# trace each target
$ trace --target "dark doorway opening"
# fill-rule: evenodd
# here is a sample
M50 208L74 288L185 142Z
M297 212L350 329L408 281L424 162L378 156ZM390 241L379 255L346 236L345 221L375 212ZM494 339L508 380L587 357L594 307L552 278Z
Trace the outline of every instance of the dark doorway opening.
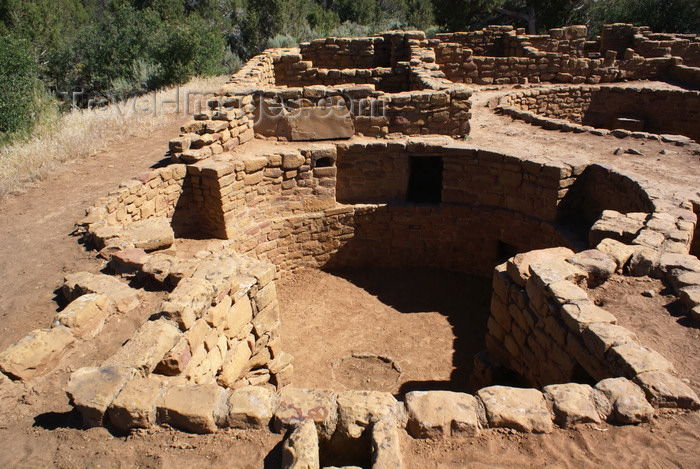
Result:
M439 204L441 202L442 184L443 162L441 157L410 156L410 173L407 194L407 202Z

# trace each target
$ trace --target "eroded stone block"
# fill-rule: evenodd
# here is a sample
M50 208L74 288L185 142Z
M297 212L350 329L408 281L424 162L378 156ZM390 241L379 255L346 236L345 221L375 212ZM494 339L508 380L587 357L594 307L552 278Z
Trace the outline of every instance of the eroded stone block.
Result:
M107 317L115 312L115 305L107 296L96 294L87 294L77 298L68 305L54 317L53 324L60 324L69 328L78 337L90 336L93 337L101 331Z
M512 428L519 431L529 433L549 433L553 431L552 416L542 393L534 389L525 389L502 386L491 386L478 391L477 395L484 405L488 422L490 427Z
M318 436L313 420L307 419L300 422L285 441L283 446L282 461L282 467L285 469L320 469L319 441Z
M618 423L625 424L635 424L648 421L653 417L654 413L653 408L646 399L643 390L627 379L622 377L605 379L596 384L596 388L604 393L613 406L613 416Z
M279 404L275 413L273 423L273 428L276 432L280 432L287 428L295 426L307 419L311 420L317 425L319 437L329 440L335 431L338 419L338 413L337 394L333 391L314 389L310 390L286 387L279 392Z
M130 367L112 366L81 368L73 373L69 380L66 391L72 404L80 412L83 423L86 427L101 426L106 412L113 400L135 373L134 369Z
M669 407L689 409L695 410L700 408L700 400L695 392L684 382L665 371L650 371L636 375L634 380L644 391L651 404L658 407Z
M266 428L273 416L277 405L278 396L266 388L258 386L246 386L232 391L229 401L229 411L227 423L229 427L242 429L255 428Z
M342 437L359 438L367 428L373 419L388 418L392 419L399 425L406 421L406 413L403 404L395 399L390 393L375 391L346 391L338 394L337 402L338 406L338 420L337 431Z
M612 409L609 403L602 393L587 385L572 383L549 385L544 388L546 398L552 401L555 418L555 422L560 426L564 428L569 428L581 423L599 423L607 418Z
M465 438L476 435L479 431L480 425L475 397L469 394L444 391L415 391L406 394L405 403L408 415L408 431L414 438L444 438L448 437Z
M104 366L126 366L136 368L147 374L151 373L168 352L176 345L182 336L178 328L168 321L161 319L154 321L148 321L140 327L129 341L111 357L104 362Z
M135 428L148 428L157 424L156 405L159 399L167 389L163 380L155 376L146 378L138 377L129 380L110 405L107 413L110 423L118 430L125 433Z
M42 329L33 331L23 338L13 344L0 354L0 370L12 378L26 380L45 373L54 368L67 347L75 341L74 335L64 325L48 329Z
M214 384L204 384L202 385L180 385L169 388L157 403L158 423L163 424L168 424L176 428L195 433L212 433L225 424L228 413L228 393L222 388Z

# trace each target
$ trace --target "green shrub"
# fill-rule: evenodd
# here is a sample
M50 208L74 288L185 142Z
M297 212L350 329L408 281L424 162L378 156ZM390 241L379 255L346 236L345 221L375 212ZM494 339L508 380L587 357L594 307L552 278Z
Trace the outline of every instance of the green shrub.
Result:
M29 131L40 117L42 106L47 104L43 85L39 79L39 67L33 56L31 44L24 40L9 36L0 39L0 93L0 137L4 140L8 139L10 135Z
M288 35L277 35L267 41L266 48L292 48L298 46L298 41L292 37Z

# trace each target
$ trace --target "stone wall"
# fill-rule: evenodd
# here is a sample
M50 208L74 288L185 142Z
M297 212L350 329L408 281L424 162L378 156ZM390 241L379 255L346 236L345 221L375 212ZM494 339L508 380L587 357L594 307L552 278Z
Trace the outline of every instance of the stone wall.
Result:
M172 218L177 204L186 205L182 197L187 169L185 165L174 165L155 170L137 177L124 183L116 190L97 200L93 206L87 210L87 216L78 224L87 225L99 222L106 225L126 224L154 217L161 217Z
M700 132L697 125L697 110L700 106L700 92L672 89L656 89L645 87L613 86L567 86L544 89L520 91L501 98L499 103L501 109L509 107L521 112L535 114L549 118L560 119L595 128L618 129L659 134L680 134L700 141Z
M423 41L422 45L435 51L435 61L448 78L454 82L483 84L534 83L545 81L569 83L595 83L642 79L665 79L670 77L671 69L681 64L692 68L697 66L698 37L691 35L655 35L647 28L623 24L605 25L600 40L586 41L586 26L575 26L551 29L548 35L535 36L525 35L523 30L514 30L509 26L491 26L475 32L438 34L434 40ZM683 78L682 82L691 86L699 86L693 74L676 72L678 78Z
M627 261L619 257L623 244L607 240L596 250L585 251L577 254L562 248L535 251L520 255L497 267L494 277L494 291L486 341L489 353L499 361L517 372L529 382L539 387L555 383L574 381L592 383L612 377L621 376L639 383L652 379L671 382L679 382L673 375L673 365L656 352L639 344L634 333L616 324L615 316L592 304L584 287L600 284L617 269L621 269Z
M331 129L336 127L336 136L346 138L356 133L368 136L383 136L394 133L409 135L434 134L461 136L469 133L470 101L471 92L464 90L428 90L397 93L378 93L372 85L349 85L349 86L289 88L270 89L259 95L256 102L260 112L256 113L255 131L262 136L296 139L288 130L298 125L293 120L306 111L315 113L318 117L313 133L320 139L325 128ZM352 129L347 133L338 133L348 125L337 123L346 117L352 121Z

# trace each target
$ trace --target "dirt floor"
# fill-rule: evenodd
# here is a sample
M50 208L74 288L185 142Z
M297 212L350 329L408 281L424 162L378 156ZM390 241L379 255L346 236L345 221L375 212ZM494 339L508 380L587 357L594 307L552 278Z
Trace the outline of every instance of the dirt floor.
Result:
M319 387L341 390L358 387L400 393L416 390L437 389L466 390L471 372L474 355L485 348L484 342L491 294L490 280L456 273L425 269L397 269L370 267L361 269L343 269L330 273L313 270L287 275L278 283L278 297L281 309L282 333L284 349L295 356L295 374L293 385L297 387ZM362 353L392 358L401 372L400 376L389 366L370 359L368 365L360 366L361 360L355 360L358 366L340 368L343 359ZM372 368L385 378L377 382L366 372Z
M472 348L480 351L477 316L487 285L455 274L373 269L328 273L307 271L280 281L280 298L289 304L293 287L302 290L293 310L285 308L282 316L298 325L282 324L286 348L297 355L295 384L342 388L356 382L352 367L341 361L335 381L331 363L360 351L394 358L402 377L387 379L400 391L416 386L458 387L468 377ZM144 319L148 304L132 315L113 319L99 341L73 349L61 362L56 371L26 383L0 385L0 467L238 467L242 468L279 467L281 436L265 432L228 432L207 436L196 436L163 428L119 438L102 429L81 430L63 390L71 369L96 364L117 348ZM129 178L147 171L164 157L168 140L177 134L180 123L175 121L144 139L132 139L90 159L67 165L20 194L0 200L0 333L0 350L35 329L48 326L58 307L55 294L65 273L83 270L98 272L103 266L71 236L75 222L83 217L85 208ZM700 413L670 413L645 425L617 428L605 425L583 427L546 436L489 430L468 441L429 442L413 440L404 434L402 445L407 468L466 467L699 467ZM668 144L546 131L493 113L486 104L504 91L492 90L475 93L471 143L546 159L585 158L600 161L687 193L700 179L700 158L689 149ZM642 342L669 357L697 390L698 354L697 329L690 327L659 303L661 316L645 319L632 307L618 315L620 323L636 331ZM644 156L613 156L615 148L643 146ZM316 315L321 308L336 315L324 325ZM331 330L345 339L342 343L323 342ZM257 141L247 148L268 148L279 143ZM438 292L452 292L454 301L441 302ZM388 332L380 323L385 318L395 324ZM641 289L658 289L656 299L666 298L658 285ZM621 296L614 291L607 301L617 300ZM620 282L620 292L627 292L628 286ZM146 302L160 300L153 293ZM313 356L313 349L329 354Z
M679 377L687 381L696 393L700 393L700 377L697 373L700 369L700 329L693 322L678 299L667 286L658 279L643 277L638 278L616 275L602 285L592 290L590 294L598 305L610 312L615 316L619 324L635 332L641 344L655 350L672 362Z

